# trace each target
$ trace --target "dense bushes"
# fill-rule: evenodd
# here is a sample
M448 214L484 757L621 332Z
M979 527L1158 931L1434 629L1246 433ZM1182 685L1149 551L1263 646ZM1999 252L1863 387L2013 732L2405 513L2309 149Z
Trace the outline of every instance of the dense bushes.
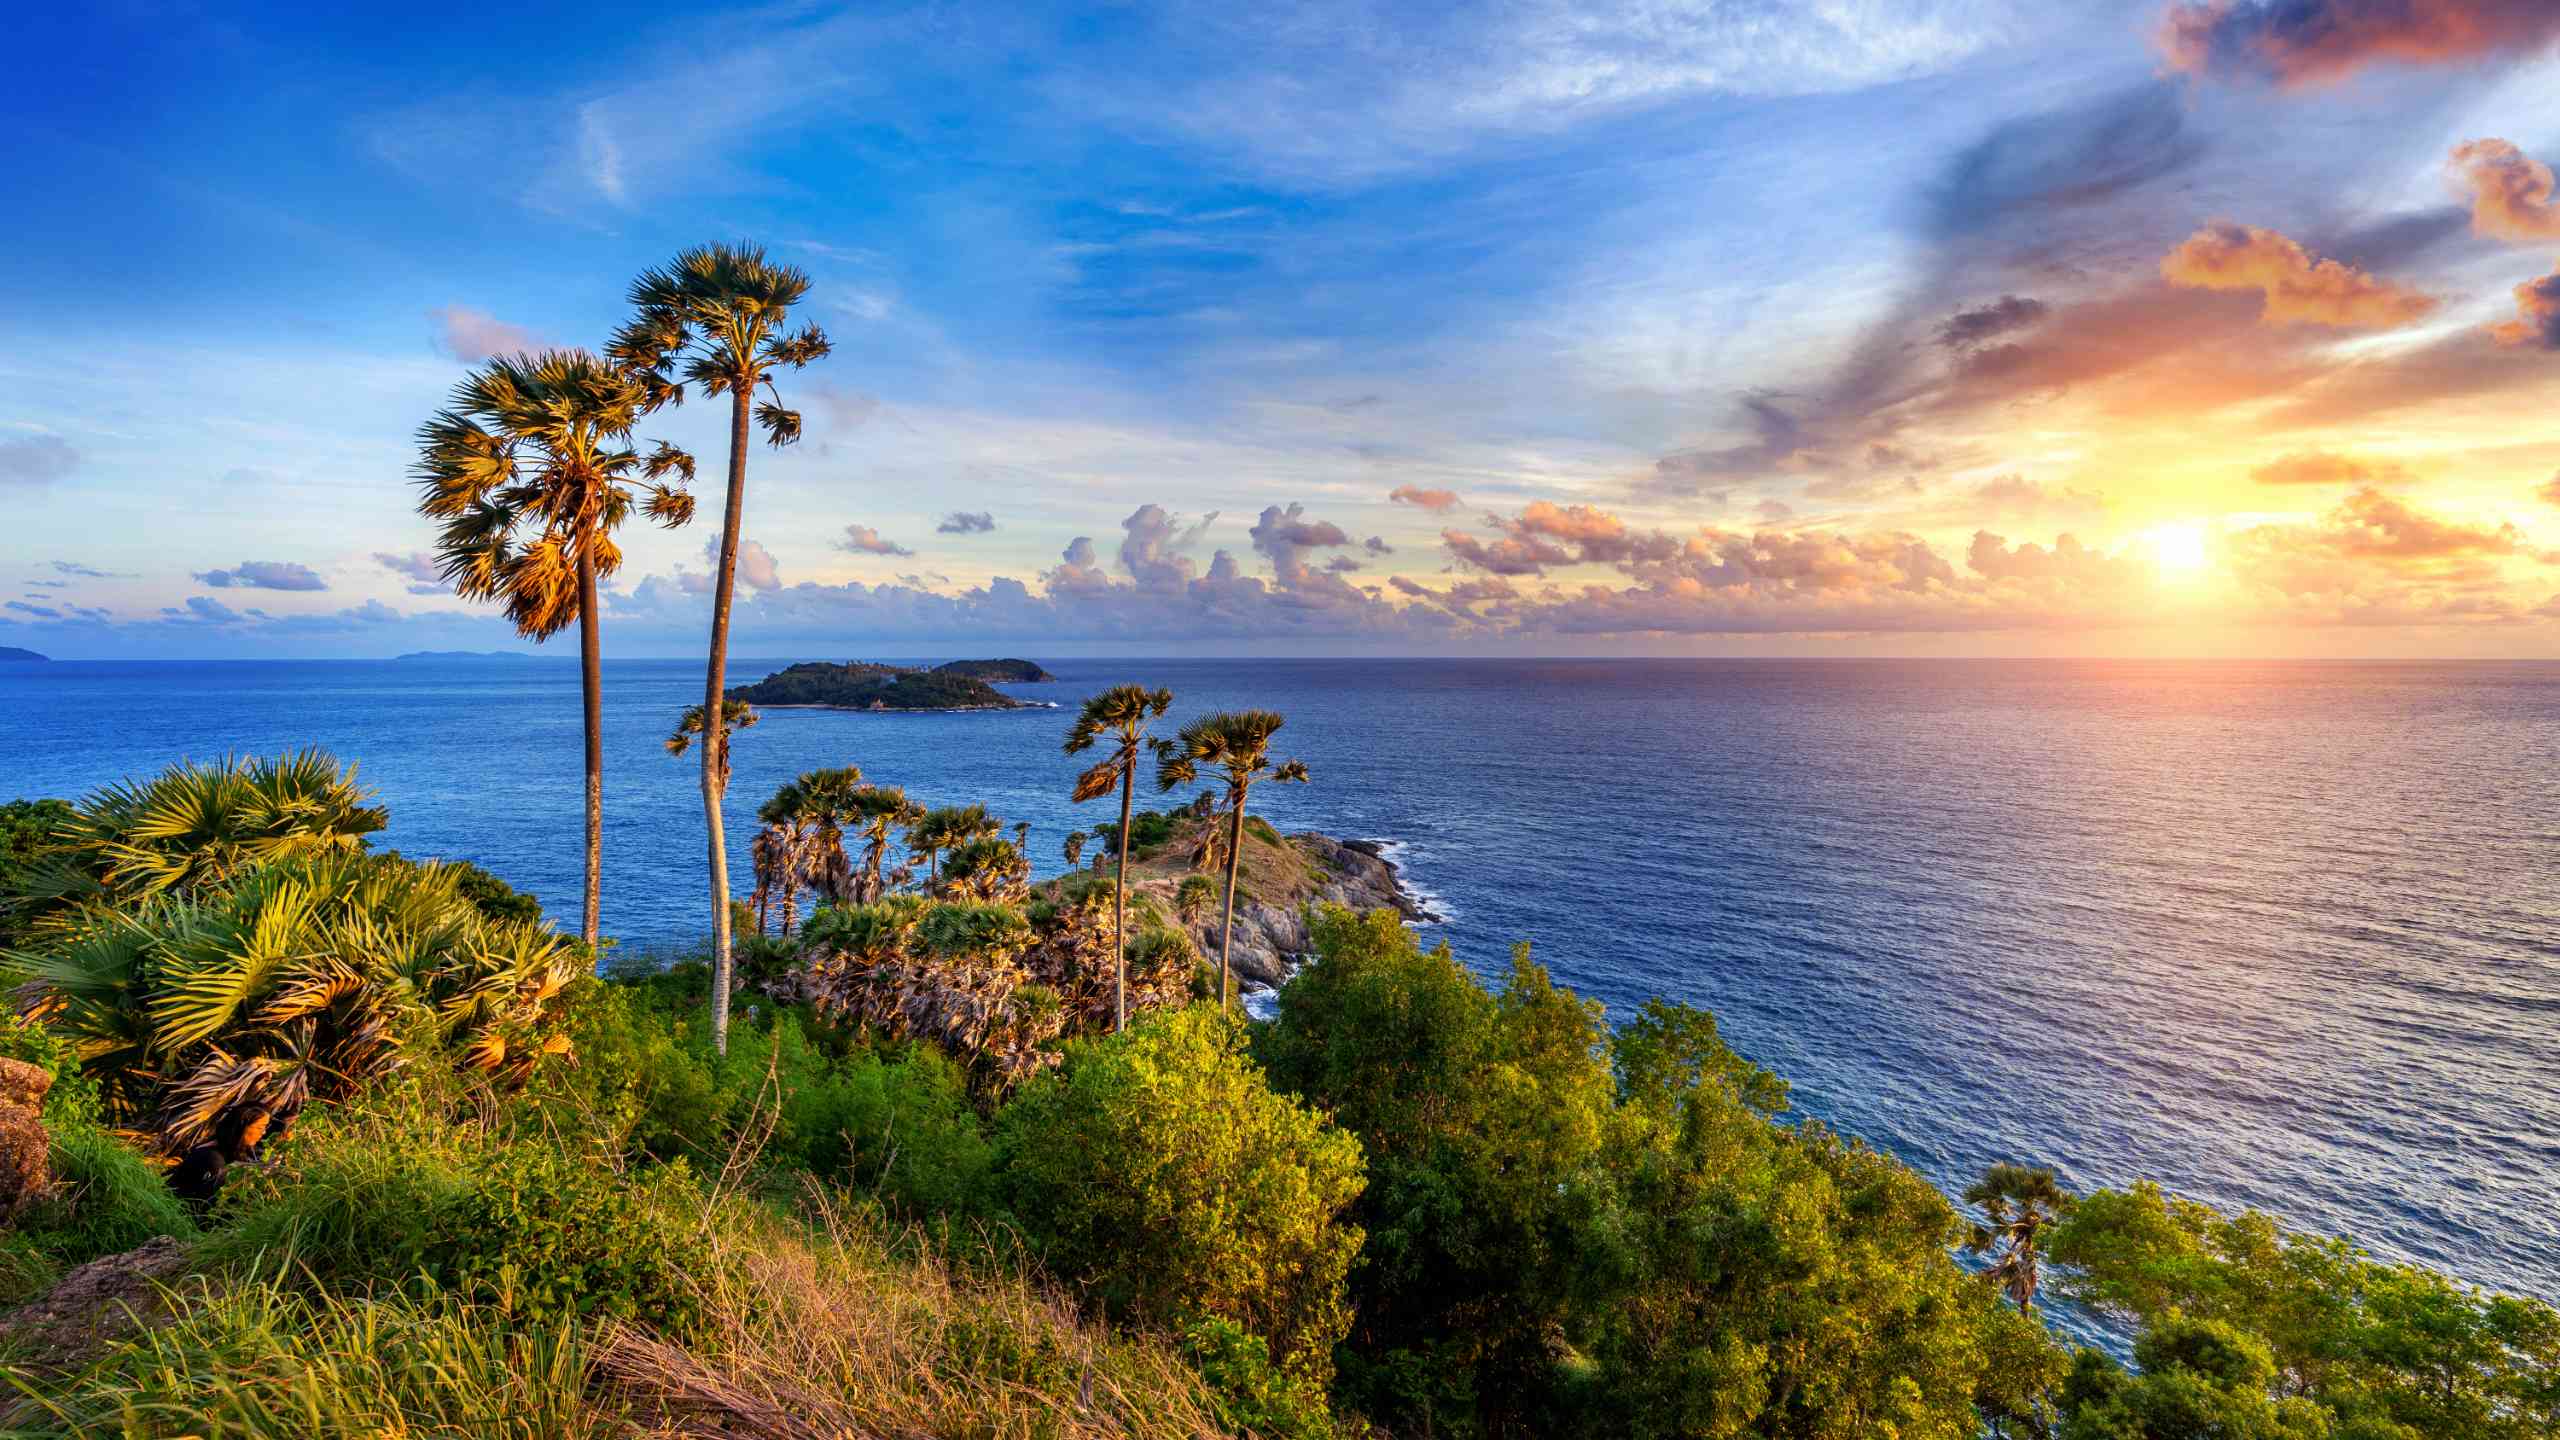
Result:
M1350 1323L1343 1284L1361 1235L1340 1217L1362 1187L1359 1146L1316 1113L1272 1092L1243 1049L1239 1024L1212 1008L1197 1007L1154 1016L1125 1035L1079 1043L1061 1074L1036 1081L1004 1110L998 1132L999 1186L1023 1229L1048 1263L1124 1313L1176 1325L1224 1318L1269 1341L1282 1370L1320 1380L1330 1373L1332 1348Z

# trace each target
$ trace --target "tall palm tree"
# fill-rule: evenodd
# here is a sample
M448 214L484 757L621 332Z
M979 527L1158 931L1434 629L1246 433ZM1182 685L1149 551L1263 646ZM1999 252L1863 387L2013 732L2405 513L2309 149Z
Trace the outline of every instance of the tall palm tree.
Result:
M649 387L630 373L581 350L492 358L455 388L450 404L419 429L420 458L411 471L422 492L420 511L444 524L438 539L440 573L463 599L499 599L521 635L542 641L575 621L580 631L586 767L586 858L581 934L592 951L599 941L602 798L599 581L619 568L622 555L611 537L638 498L646 515L671 529L691 520L694 500L681 486L695 474L691 456L662 441L645 456L634 448L633 430L651 407Z
M1069 832L1062 841L1062 853L1066 865L1072 868L1080 866L1084 849L1092 837L1087 831L1079 829Z
M798 268L770 262L760 247L713 245L684 250L668 267L646 271L632 283L629 298L637 313L616 336L609 353L644 386L651 405L678 402L687 383L709 396L728 396L732 406L725 504L716 570L704 703L707 713L724 700L728 633L740 545L751 423L761 426L770 446L794 444L802 432L799 413L783 407L771 375L779 368L800 368L830 353L830 343L815 323L790 332L788 315L809 290L809 276ZM714 925L712 1024L715 1049L725 1053L732 970L725 832L713 756L706 750L701 780L708 838Z
M841 905L855 902L855 889L852 864L844 845L845 831L862 823L862 773L856 765L806 772L793 783L799 798L799 818L809 833L807 868L814 887L830 903Z
M915 859L927 861L929 868L928 891L938 886L940 879L940 856L975 839L996 835L1001 829L1000 823L990 816L983 805L968 806L938 807L924 812L908 830L908 840Z
M805 876L811 841L804 802L797 781L784 784L758 808L757 817L763 826L751 847L751 858L756 867L758 912L761 916L772 904L779 904L782 934L788 936L795 927L797 894Z
M1964 1195L1965 1200L1982 1208L1989 1224L1973 1226L1966 1248L1977 1255L1997 1249L1998 1253L1984 1273L2024 1310L2032 1310L2040 1283L2042 1232L2075 1203L2050 1170L2005 1163L1993 1165Z
M728 699L722 702L723 725L717 738L720 752L717 758L717 774L719 789L725 794L733 771L728 751L730 737L735 731L754 727L761 719L750 703L742 700ZM704 731L704 706L687 706L664 744L669 755L681 758Z
M906 797L902 787L866 787L855 797L856 831L866 842L863 860L865 883L860 899L862 903L878 903L886 893L883 867L892 832L914 824L924 812Z
M1115 956L1114 995L1115 1031L1126 1029L1126 892L1133 796L1138 759L1146 743L1146 723L1165 714L1174 695L1167 687L1150 691L1136 685L1118 685L1089 698L1062 745L1067 754L1080 754L1107 739L1111 742L1109 754L1078 777L1071 798L1075 804L1119 792L1120 808L1113 943Z
M1210 714L1183 727L1175 741L1155 740L1160 790L1169 791L1196 780L1202 765L1225 772L1228 816L1223 928L1220 951L1220 1001L1222 1008L1230 1004L1233 918L1246 806L1251 788L1258 782L1305 783L1311 778L1304 764L1295 760L1274 762L1269 753L1271 738L1285 724L1284 717L1274 712L1256 710Z

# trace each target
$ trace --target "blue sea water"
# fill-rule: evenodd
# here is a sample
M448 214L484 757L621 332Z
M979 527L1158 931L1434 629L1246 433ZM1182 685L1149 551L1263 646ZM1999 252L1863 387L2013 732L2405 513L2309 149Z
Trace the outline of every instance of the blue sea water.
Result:
M1063 681L1017 691L1062 709L925 716L774 710L739 740L729 823L739 877L756 802L797 770L849 762L932 803L978 801L1033 826L1034 860L1053 873L1062 834L1103 817L1065 800L1074 765L1057 746L1082 696L1129 678L1176 689L1175 719L1250 704L1289 715L1279 750L1309 763L1315 783L1257 793L1275 824L1395 841L1410 880L1448 913L1434 932L1487 974L1524 938L1561 981L1623 1009L1657 993L1714 1009L1736 1048L1792 1080L1801 1110L1890 1150L1953 1188L1996 1159L2052 1164L2076 1187L2148 1178L2222 1206L2248 1203L2483 1284L2560 1301L2560 664L1159 660L1051 662ZM385 842L409 854L475 858L576 921L581 795L575 665L549 658L508 662L62 663L0 667L0 796L77 793L178 759L319 744L355 760L392 812ZM707 903L694 768L660 749L674 714L701 693L697 661L607 663L606 930L629 945L673 949L699 935Z

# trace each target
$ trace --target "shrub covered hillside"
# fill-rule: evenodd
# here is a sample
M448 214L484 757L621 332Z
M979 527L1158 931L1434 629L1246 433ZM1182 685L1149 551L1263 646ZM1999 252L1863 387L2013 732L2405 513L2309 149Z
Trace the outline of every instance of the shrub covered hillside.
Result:
M0 1434L169 1436L1696 1437L1890 1440L2525 1440L2560 1424L2560 1322L2552 1311L2140 1188L2075 1197L2032 1167L1999 1167L1959 1205L1891 1158L1790 1116L1785 1084L1730 1051L1705 1012L1657 1002L1614 1025L1519 952L1492 988L1387 912L1313 915L1313 954L1264 1023L1211 1003L1216 973L1150 909L1120 908L1107 873L1035 899L1000 825L975 808L893 805L849 768L803 776L767 822L778 852L758 878L813 902L764 905L739 954L740 1007L720 1046L707 963L595 974L492 875L367 850L378 817L347 775L321 760L282 807L213 766L36 813L1 882L15 929L0 1053L44 1072L50 1182L0 1222ZM2048 1303L2105 1315L2131 1342L2132 1366L2063 1345L2041 1322ZM865 864L866 825L883 814L920 832L927 879ZM152 791L197 802L177 832L125 799Z

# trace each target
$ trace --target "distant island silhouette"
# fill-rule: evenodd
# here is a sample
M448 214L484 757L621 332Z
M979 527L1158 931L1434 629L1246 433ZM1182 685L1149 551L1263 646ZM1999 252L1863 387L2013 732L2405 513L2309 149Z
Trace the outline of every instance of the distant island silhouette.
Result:
M47 662L49 657L33 651L21 648L0 646L0 662Z
M490 651L435 650L403 653L394 658L399 661L448 661L494 659L525 660L537 658L529 652L501 650Z
M1007 697L971 671L984 669L1010 680L1048 679L1048 673L1025 660L956 661L930 670L867 662L804 662L787 667L754 684L730 689L728 697L767 708L826 708L883 711L938 711L1034 708L1031 703Z

